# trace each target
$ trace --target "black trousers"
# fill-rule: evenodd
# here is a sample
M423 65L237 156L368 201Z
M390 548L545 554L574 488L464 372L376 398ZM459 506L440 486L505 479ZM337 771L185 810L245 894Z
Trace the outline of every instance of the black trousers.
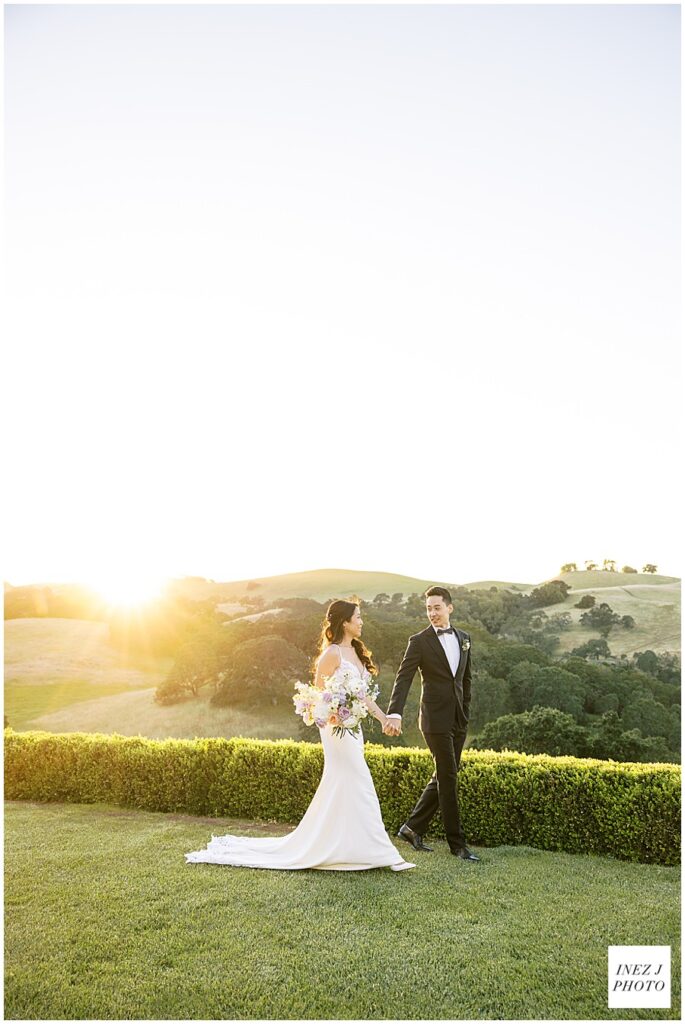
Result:
M450 850L457 850L467 846L461 820L458 796L458 774L461 756L467 731L455 722L451 733L423 733L424 737L434 759L435 771L420 797L406 822L409 827L420 835L424 835L434 815L439 807Z

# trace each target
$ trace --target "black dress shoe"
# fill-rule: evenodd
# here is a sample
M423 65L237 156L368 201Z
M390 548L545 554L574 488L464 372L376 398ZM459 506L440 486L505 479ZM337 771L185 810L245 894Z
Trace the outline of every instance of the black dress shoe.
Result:
M476 862L480 862L480 858L474 854L468 849L468 848L464 847L459 849L449 851L454 855L462 859L469 861Z
M403 839L411 844L416 851L432 852L432 848L428 846L423 842L423 838L405 824L403 824L398 831L397 836Z

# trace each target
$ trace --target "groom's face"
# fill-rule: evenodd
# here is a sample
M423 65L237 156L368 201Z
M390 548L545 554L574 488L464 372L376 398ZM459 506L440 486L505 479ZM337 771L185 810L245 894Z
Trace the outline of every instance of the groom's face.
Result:
M449 618L453 608L452 604L446 604L442 596L433 595L426 598L426 608L428 617L432 625L442 628L446 628L449 624Z

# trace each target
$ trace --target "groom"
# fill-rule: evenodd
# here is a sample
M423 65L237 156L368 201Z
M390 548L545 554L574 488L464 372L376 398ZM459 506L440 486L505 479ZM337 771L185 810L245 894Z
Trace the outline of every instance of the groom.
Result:
M452 627L449 620L453 607L449 590L435 585L425 592L427 614L430 621L428 628L410 637L408 645L395 680L388 709L388 722L383 730L389 735L400 735L403 709L417 669L421 671L422 687L419 714L419 727L435 761L435 771L407 820L397 833L417 850L432 851L422 840L430 822L439 806L451 853L462 859L475 862L480 860L467 847L460 816L457 786L457 775L466 734L471 696L470 638L467 634Z

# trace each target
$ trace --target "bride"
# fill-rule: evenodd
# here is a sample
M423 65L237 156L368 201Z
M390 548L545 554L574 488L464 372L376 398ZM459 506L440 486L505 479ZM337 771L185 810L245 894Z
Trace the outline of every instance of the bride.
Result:
M400 871L416 866L402 858L390 840L383 824L379 802L364 755L364 741L360 728L357 736L348 731L342 736L333 736L333 726L328 724L320 730L324 756L324 768L319 786L306 812L295 830L283 837L271 838L238 837L233 835L213 836L205 850L184 854L188 863L207 863L273 869L312 869L349 871L385 867ZM323 690L327 677L350 668L365 680L378 671L361 638L363 624L359 605L353 601L335 600L329 606L322 630L320 650L316 665L315 685ZM370 712L385 726L387 716L367 696L364 700Z

